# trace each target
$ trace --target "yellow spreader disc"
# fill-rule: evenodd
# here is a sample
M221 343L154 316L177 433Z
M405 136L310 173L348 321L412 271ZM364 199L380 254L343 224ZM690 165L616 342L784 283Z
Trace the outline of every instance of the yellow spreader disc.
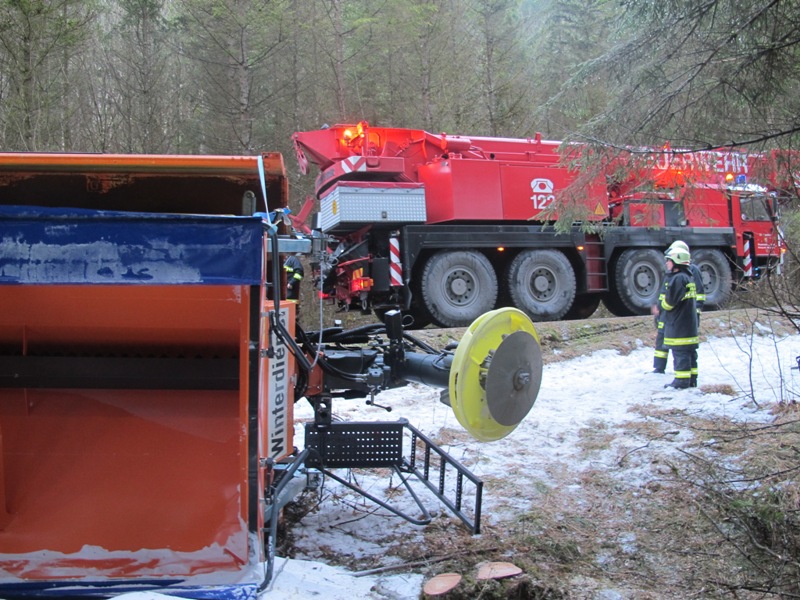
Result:
M502 308L484 314L474 321L462 338L456 350L451 367L449 382L450 403L458 421L471 435L482 441L493 441L501 439L513 431L533 406L541 384L543 364L539 340L533 324L526 314L516 308Z

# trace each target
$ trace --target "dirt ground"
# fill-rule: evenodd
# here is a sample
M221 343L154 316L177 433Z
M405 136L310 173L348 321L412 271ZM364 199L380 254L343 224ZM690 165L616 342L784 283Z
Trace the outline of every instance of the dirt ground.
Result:
M582 320L535 323L545 364L571 359L601 349L614 349L624 354L636 347L637 339L648 345L654 345L656 332L652 316L614 317L600 309L591 319ZM701 339L710 336L722 337L733 335L749 328L758 310L745 308L704 312L701 321ZM466 328L441 329L427 328L409 333L436 348L442 347L450 341L459 341ZM788 333L785 331L776 331L776 333Z
M570 359L602 348L617 349L623 352L637 339L647 342L655 339L655 331L652 317L598 317L586 320L535 323L545 363ZM429 328L408 332L414 336L435 347L441 347L449 341L458 341L464 334L466 328L438 329Z

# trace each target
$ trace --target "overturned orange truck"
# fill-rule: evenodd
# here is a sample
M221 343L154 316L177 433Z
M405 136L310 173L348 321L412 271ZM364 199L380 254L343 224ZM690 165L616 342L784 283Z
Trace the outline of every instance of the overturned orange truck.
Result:
M348 332L336 326L305 333L295 321L295 303L286 300L280 256L309 249L286 228L287 181L281 156L159 156L0 153L0 597L111 596L132 590L154 589L189 598L254 598L271 579L279 510L298 492L314 484L314 474L355 467L386 467L422 484L475 532L479 531L482 482L405 420L341 423L330 416L333 397L364 398L414 380L439 387L462 425L477 437L489 441L508 435L529 411L538 393L542 367L536 332L527 317L511 308L478 318L456 350L437 351L404 333L400 311L388 314L384 323ZM305 448L295 448L293 403L303 397L314 406L314 421L305 424ZM431 520L420 502L421 519L373 499L415 524Z

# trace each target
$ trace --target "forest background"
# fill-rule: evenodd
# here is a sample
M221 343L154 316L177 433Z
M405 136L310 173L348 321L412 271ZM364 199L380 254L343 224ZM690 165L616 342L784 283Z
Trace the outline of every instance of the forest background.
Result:
M296 207L313 184L294 168L291 133L337 123L365 120L374 125L417 128L454 134L529 137L540 131L545 138L586 141L608 146L659 145L694 149L734 145L759 151L770 146L796 148L800 131L800 0L318 0L0 0L0 142L3 151L55 151L188 154L248 154L275 150L285 155Z
M0 0L0 151L196 154L251 154L274 150L286 157L293 208L298 208L313 186L313 177L300 177L291 144L292 132L364 120L375 126L408 127L454 134L544 138L582 142L612 150L643 146L696 150L729 146L760 152L774 147L795 152L800 144L800 0ZM684 532L693 522L710 524L719 535L702 538L732 550L739 577L685 597L800 598L800 493L798 485L800 424L795 401L778 407L775 422L764 428L708 434L745 440L752 453L734 449L738 467L719 473L699 472L691 465L673 465L675 480L686 484L699 508L682 515ZM777 309L795 331L800 330L798 179L790 177L781 221L788 245L787 261L781 278L768 277L759 306ZM552 547L570 547L574 540L555 540ZM571 553L557 560L580 563Z

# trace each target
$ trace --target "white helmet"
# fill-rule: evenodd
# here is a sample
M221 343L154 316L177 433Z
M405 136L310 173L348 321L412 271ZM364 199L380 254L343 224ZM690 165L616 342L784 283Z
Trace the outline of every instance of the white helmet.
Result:
M683 265L685 266L690 264L690 253L681 249L677 247L673 244L667 251L665 254L666 258L673 261L674 264L679 265Z
M684 242L680 240L675 240L670 246L668 250L676 248L684 252L689 253L690 251L688 245Z

